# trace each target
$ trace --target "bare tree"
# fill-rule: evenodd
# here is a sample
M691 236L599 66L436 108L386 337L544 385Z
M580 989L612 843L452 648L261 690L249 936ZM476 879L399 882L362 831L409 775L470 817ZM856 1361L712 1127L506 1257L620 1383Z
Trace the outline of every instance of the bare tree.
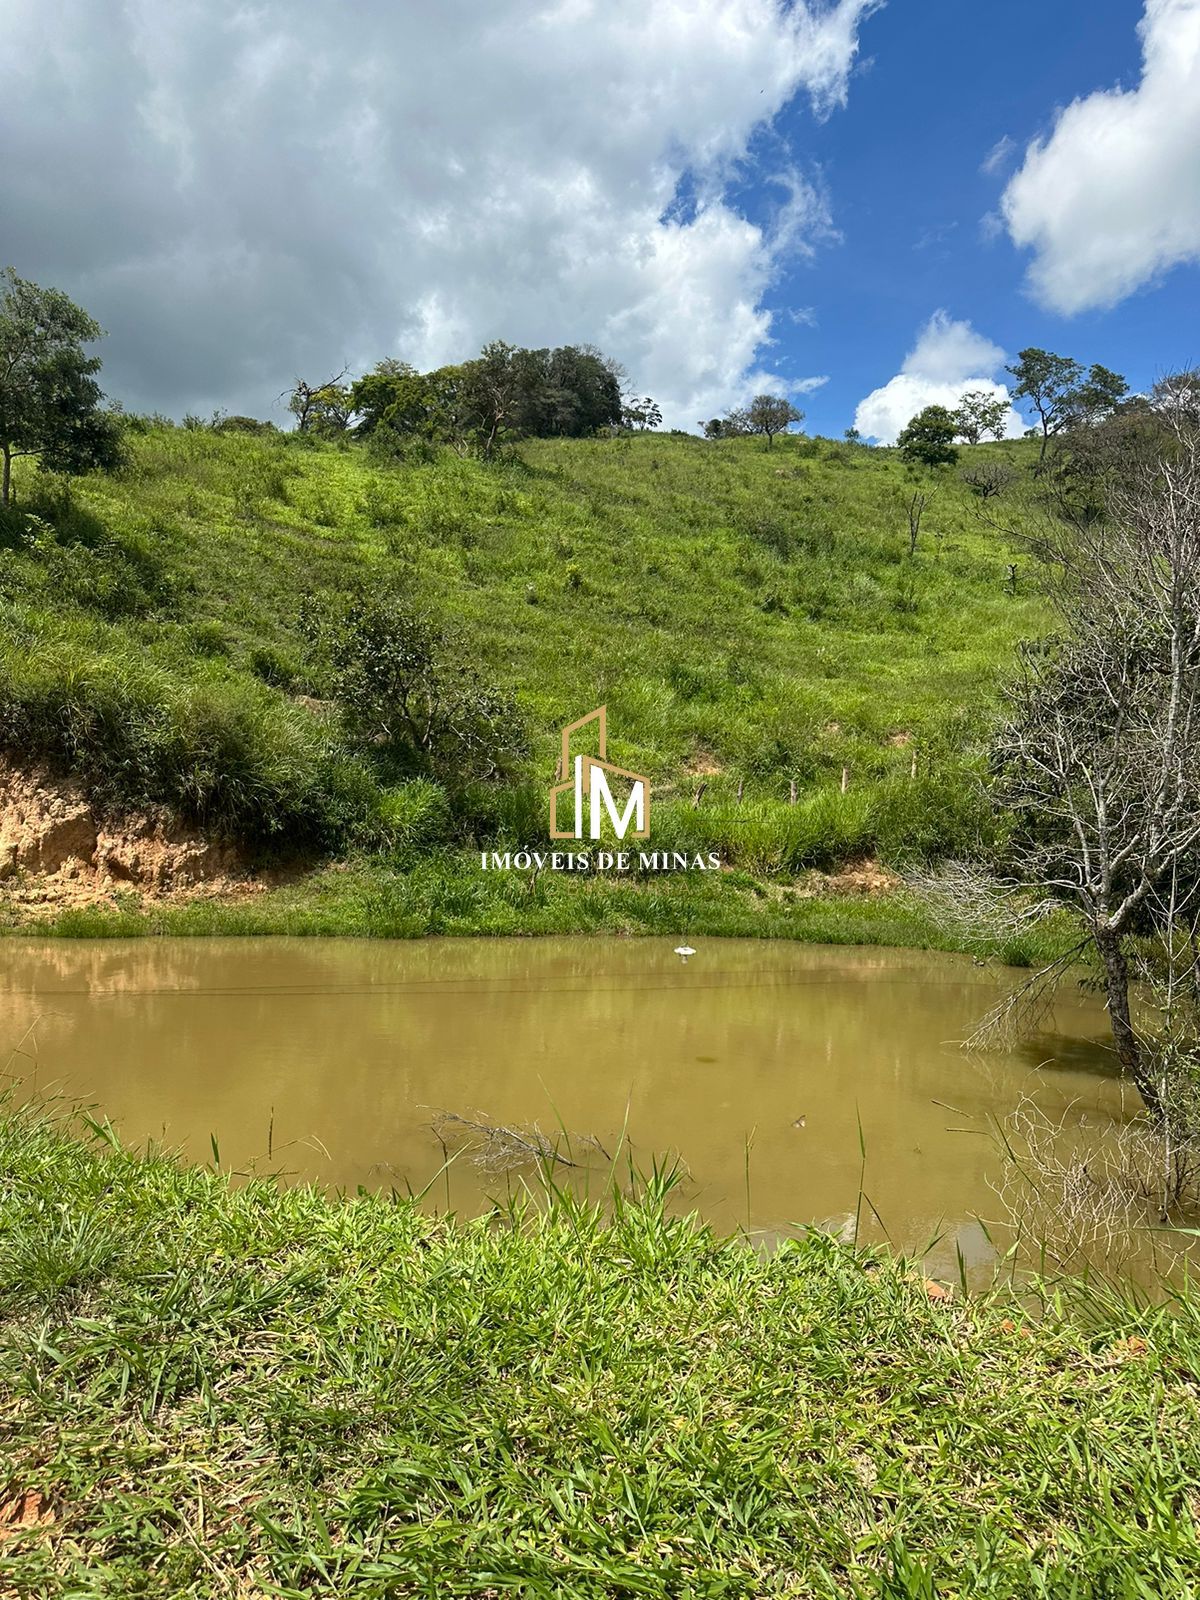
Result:
M1200 876L1195 867L1200 834L1200 412L1186 394L1168 394L1161 402L1166 445L1156 461L1114 488L1104 521L1061 527L1053 542L1056 576L1051 589L1063 625L1057 639L1025 651L1022 674L1009 696L1009 714L993 750L999 796L1015 813L1018 825L1012 847L1019 875L1078 908L1089 941L1099 957L1117 1058L1157 1121L1170 1119L1160 1074L1130 1015L1130 939L1134 933L1195 920L1200 910Z
M1004 462L991 460L963 468L959 475L962 481L982 500L999 497L1017 481L1017 473Z
M928 502L928 497L925 492L914 491L907 505L907 510L909 534L909 557L914 556L917 546L922 518Z

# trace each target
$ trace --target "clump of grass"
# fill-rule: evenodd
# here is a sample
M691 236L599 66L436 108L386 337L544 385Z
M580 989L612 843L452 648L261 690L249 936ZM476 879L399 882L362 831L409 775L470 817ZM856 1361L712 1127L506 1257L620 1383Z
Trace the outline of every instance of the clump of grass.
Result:
M1077 1310L1063 1284L1034 1321L1025 1306L998 1296L930 1300L918 1271L813 1234L764 1255L740 1239L723 1239L666 1206L668 1179L654 1175L600 1207L556 1191L469 1224L427 1215L410 1199L367 1194L341 1199L122 1152L108 1126L92 1123L87 1139L28 1111L0 1119L5 1228L0 1243L6 1494L44 1507L38 1527L4 1529L5 1582L15 1593L163 1597L264 1593L334 1597L519 1593L577 1600L621 1596L1047 1596L1188 1594L1200 1573L1193 1490L1200 1475L1197 1373L1200 1309L1189 1294L1156 1309L1093 1293Z

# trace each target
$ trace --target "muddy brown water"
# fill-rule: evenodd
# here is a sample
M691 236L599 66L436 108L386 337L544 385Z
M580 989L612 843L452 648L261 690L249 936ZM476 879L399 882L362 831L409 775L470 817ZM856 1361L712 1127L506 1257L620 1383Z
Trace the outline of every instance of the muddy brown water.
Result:
M209 1162L214 1138L224 1167L282 1172L336 1187L428 1185L444 1158L430 1125L440 1111L482 1122L594 1137L611 1153L623 1142L638 1163L675 1155L688 1170L678 1198L722 1228L751 1227L769 1238L812 1222L846 1231L861 1208L864 1232L912 1250L941 1233L937 1256L981 1267L992 1252L978 1220L996 1217L1000 1153L993 1126L1029 1095L1050 1114L1110 1129L1135 1109L1112 1074L1103 1011L1095 999L1066 986L1043 1033L1018 1049L967 1054L960 1041L1019 974L946 954L702 938L685 965L664 939L362 941L279 939L5 942L0 996L0 1059L29 1086L93 1103L134 1145L152 1138ZM488 1173L467 1147L431 1189L428 1203L472 1213L532 1172ZM605 1163L592 1154L596 1182Z

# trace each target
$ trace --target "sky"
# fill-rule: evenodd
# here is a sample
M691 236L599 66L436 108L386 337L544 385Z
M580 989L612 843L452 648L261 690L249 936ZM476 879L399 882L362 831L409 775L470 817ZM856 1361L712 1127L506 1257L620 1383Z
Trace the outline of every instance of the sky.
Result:
M887 443L918 408L978 387L1006 393L1004 365L1030 344L1121 370L1136 390L1200 356L1200 0L1010 0L1003 8L943 0L488 0L353 0L171 0L0 0L0 264L67 291L105 326L103 385L130 409L208 416L214 409L286 420L285 391L396 355L423 368L470 357L491 337L537 346L590 341L623 362L638 393L658 400L667 425L689 428L764 389L792 396L811 431L837 436L850 426Z

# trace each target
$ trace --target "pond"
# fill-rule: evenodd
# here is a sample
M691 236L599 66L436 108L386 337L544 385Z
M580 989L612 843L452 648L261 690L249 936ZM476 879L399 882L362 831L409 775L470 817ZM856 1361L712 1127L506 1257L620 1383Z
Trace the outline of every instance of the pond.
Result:
M697 939L698 952L684 964L665 940L579 939L398 942L288 939L6 942L0 1010L0 1059L29 1086L95 1105L132 1145L151 1139L181 1148L189 1158L241 1170L275 1171L336 1187L431 1187L427 1203L471 1213L537 1172L530 1160L502 1172L498 1140L453 1120L517 1129L527 1141L571 1135L571 1152L599 1187L608 1156L677 1157L688 1173L677 1197L723 1229L746 1226L769 1239L812 1222L846 1233L860 1211L863 1238L886 1234L904 1250L942 1236L933 1259L982 1267L992 1254L981 1220L998 1215L996 1184L1004 1162L995 1127L1029 1096L1051 1118L1112 1130L1137 1108L1113 1076L1104 1013L1096 998L1065 985L1041 1035L1016 1048L968 1053L960 1042L1021 975L952 955L759 941Z

